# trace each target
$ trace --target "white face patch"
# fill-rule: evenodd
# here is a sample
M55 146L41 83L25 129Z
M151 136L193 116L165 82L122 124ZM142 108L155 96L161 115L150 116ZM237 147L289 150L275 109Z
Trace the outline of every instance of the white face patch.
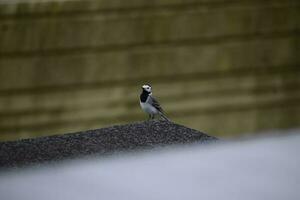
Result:
M152 92L152 89L150 85L143 85L142 88L146 91L150 93Z

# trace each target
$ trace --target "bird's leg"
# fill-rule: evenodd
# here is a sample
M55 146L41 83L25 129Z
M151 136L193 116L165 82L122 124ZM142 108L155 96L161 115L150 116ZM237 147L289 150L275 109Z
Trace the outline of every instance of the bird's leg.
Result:
M152 119L152 115L150 113L149 116L148 121Z
M156 118L155 117L154 113L153 115L152 113L152 119Z

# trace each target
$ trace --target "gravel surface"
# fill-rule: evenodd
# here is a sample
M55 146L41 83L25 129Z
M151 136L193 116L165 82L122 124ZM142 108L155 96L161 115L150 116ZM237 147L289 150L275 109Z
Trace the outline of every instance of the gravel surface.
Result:
M60 160L68 158L74 158L85 155L97 154L102 155L108 155L112 153L137 149L147 149L152 148L155 146L163 146L172 144L189 143L197 142L201 143L205 143L216 140L216 138L197 131L171 122L155 120L125 125L120 125L104 128L68 134L29 139L0 143L0 167L17 167L27 165Z

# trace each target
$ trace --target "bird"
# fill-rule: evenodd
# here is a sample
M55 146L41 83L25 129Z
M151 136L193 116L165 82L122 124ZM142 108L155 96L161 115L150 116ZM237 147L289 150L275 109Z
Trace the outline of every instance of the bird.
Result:
M151 84L146 84L142 86L142 92L140 95L140 105L143 111L147 113L149 116L149 120L152 119L154 119L155 115L159 115L161 117L165 120L170 121L166 116L165 117L164 111L158 102L152 95L152 87L149 85Z

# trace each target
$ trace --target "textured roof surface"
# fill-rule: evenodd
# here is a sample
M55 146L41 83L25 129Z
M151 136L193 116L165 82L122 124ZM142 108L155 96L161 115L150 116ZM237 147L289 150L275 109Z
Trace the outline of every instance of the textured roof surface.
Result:
M95 154L106 155L115 152L125 151L139 149L151 148L155 146L161 146L173 144L198 142L203 143L216 140L217 139L200 132L171 122L163 121L148 121L137 123L124 125L120 125L104 128L68 134L45 137L0 143L0 167L20 166L35 163L39 163L47 161L53 161L85 155Z

